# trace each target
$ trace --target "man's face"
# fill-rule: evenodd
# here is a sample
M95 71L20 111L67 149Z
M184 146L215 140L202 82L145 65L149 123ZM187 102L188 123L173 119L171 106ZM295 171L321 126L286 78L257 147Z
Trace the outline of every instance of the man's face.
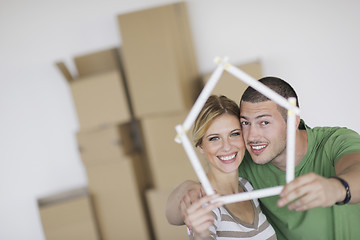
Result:
M245 102L242 100L240 108L240 118L244 140L247 148L254 162L258 164L264 164L270 162L277 166L283 166L286 161L286 123L279 111L277 104L272 101L268 101L256 103Z

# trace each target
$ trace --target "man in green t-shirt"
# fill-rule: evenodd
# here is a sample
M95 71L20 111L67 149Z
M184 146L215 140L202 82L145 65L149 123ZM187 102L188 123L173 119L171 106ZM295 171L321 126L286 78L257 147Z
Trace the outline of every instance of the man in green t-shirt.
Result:
M285 185L280 195L260 199L262 209L275 229L278 239L356 239L360 236L360 203L360 153L360 138L359 134L349 129L337 127L325 127L309 128L298 116L296 122L298 127L296 131L295 180L285 186L286 154L286 125L287 111L249 86L243 95L240 104L240 117L243 135L247 150L245 157L239 168L239 175L250 181L254 188L258 189L281 185ZM167 203L166 214L169 223L179 225L187 222L186 209L201 196L201 187L198 183L191 181L186 181L176 188L170 195ZM285 98L295 97L298 103L297 95L291 86L283 80L272 76L258 80Z

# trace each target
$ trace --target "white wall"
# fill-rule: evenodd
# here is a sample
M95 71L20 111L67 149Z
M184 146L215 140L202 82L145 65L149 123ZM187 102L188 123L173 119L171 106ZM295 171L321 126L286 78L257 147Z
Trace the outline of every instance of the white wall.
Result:
M39 240L44 239L36 202L39 197L70 188L86 185L86 175L77 152L75 134L78 128L78 123L68 86L53 64L58 60L65 60L69 65L73 56L119 45L121 42L115 15L134 10L174 2L169 0L125 0L59 1L37 0L0 0L0 214L0 239L12 240L27 239ZM310 126L331 125L346 126L360 132L358 102L360 83L358 78L360 66L360 29L358 25L360 21L360 1L332 1L326 0L310 1L263 1L225 0L221 1L203 0L188 0L188 6L199 67L202 73L212 71L214 67L213 60L214 56L228 56L231 62L235 64L258 58L262 60L265 75L279 76L290 82L299 94L303 117Z

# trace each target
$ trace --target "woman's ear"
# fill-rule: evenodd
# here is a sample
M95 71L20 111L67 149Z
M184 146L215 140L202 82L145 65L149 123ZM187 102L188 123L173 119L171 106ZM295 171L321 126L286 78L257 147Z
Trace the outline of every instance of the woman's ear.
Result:
M204 151L201 145L198 145L197 148L199 152L203 154L204 152Z

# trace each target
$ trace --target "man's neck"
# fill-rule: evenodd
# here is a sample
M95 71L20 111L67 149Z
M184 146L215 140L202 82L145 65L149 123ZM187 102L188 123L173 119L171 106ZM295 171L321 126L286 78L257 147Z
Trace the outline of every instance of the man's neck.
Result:
M308 143L307 134L306 130L298 130L296 131L295 148L295 161L294 166L296 167L301 162L305 155L307 151L307 147ZM278 159L274 159L272 162L276 167L283 171L286 171L286 148L285 151L280 155L282 156L278 156Z
M302 161L307 152L308 143L308 139L306 130L297 130L296 138L296 142L295 167Z

